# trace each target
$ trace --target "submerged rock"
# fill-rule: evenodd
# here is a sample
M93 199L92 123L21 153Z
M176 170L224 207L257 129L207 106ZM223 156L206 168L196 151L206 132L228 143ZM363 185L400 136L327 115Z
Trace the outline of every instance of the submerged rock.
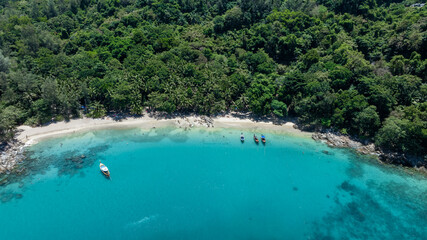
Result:
M0 178L0 186L4 185L8 183L8 176L7 175L2 178Z
M327 155L332 155L334 154L328 151L324 150L321 152Z

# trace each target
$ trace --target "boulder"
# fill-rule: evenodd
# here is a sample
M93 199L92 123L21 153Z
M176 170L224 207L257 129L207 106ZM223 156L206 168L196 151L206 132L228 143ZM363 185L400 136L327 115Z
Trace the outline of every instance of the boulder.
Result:
M317 132L312 135L312 139L325 142L328 146L332 147L343 148L350 148L354 149L359 152L359 153L368 155L369 154L377 154L375 151L375 145L372 143L362 143L358 141L352 140L349 136L338 134L340 133L328 132L323 133L319 132Z

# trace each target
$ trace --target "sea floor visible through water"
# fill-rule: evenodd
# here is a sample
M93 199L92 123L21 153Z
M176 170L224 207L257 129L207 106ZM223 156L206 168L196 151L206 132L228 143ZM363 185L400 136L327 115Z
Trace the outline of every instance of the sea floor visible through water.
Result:
M267 144L255 144L252 138L254 132L244 131L247 141L240 143L241 130L229 129L196 129L159 128L155 129L101 130L75 134L43 141L26 149L27 160L20 166L21 172L9 177L0 188L0 239L225 239L425 239L427 235L427 180L424 176L408 173L397 167L382 165L372 158L359 156L347 149L332 149L309 138L270 132L266 132ZM111 179L105 178L99 170L99 160L107 165L111 173Z

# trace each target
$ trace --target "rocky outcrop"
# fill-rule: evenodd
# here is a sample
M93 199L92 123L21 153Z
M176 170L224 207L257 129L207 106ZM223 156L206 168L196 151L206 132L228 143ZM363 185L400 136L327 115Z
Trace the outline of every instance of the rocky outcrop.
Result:
M212 118L210 117L205 116L201 116L200 118L201 120L201 124L203 124L207 126L208 127L214 127L214 122Z
M2 152L1 150L0 159L0 173L7 173L11 171L15 168L17 163L21 162L24 158L24 146L22 143L18 142L12 142L4 146Z
M392 152L382 152L379 156L379 160L383 161L382 162L396 165L400 165L408 167L413 167L421 171L422 171L426 172L427 164L427 160L425 155L424 158L420 157L412 156L400 153Z
M385 163L405 166L412 167L413 165L408 162L408 160L404 154L401 154L392 152L384 153L384 152L379 156L379 160Z
M360 141L352 139L348 136L337 133L330 131L320 132L313 133L312 138L317 141L321 141L325 142L328 146L332 147L343 148L351 148L355 150L359 153L366 155L376 155L380 161L384 163L416 168L417 170L421 171L426 172L427 166L427 161L426 157L411 156L401 153L385 151L377 147L372 143L363 143Z
M180 128L184 128L186 129L198 126L203 127L214 127L214 122L212 118L206 116L202 116L198 117L199 116L193 117L189 116L191 117L184 117L183 119L177 120L176 121L176 126L178 126Z
M371 143L367 143L365 144L359 141L353 140L348 136L332 132L328 132L320 133L322 132L317 132L312 135L313 139L317 141L321 141L325 142L328 146L332 147L343 148L351 148L362 154L369 155L380 155L380 152L376 150L375 144Z

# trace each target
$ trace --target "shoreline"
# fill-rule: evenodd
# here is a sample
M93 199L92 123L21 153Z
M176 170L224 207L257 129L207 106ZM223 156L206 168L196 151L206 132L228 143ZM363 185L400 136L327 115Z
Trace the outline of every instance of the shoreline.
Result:
M37 143L42 140L64 136L71 134L107 129L129 129L133 128L148 129L167 127L173 127L185 129L198 128L215 129L213 128L224 129L238 129L244 131L250 130L255 131L263 131L267 133L287 134L297 137L312 138L312 133L297 129L296 124L290 121L282 121L278 122L270 119L264 119L252 118L250 115L238 113L231 113L214 117L213 118L200 115L175 115L156 113L145 113L140 117L115 115L97 119L84 117L67 121L54 122L44 126L34 127L23 125L19 126L13 142L10 142L0 153L0 174L4 173L8 174L16 170L16 166L25 161L24 153L26 148ZM0 178L0 186L2 182Z
M297 137L311 138L311 139L322 142L332 148L345 148L353 150L359 154L372 156L376 157L378 161L384 164L400 165L407 168L410 163L412 168L420 172L426 173L426 165L420 164L419 160L395 154L385 153L380 149L376 149L375 145L371 143L366 144L352 139L348 136L337 134L333 132L313 132L301 130L295 122L290 120L287 121L267 118L255 118L249 114L231 112L227 114L217 116L212 118L202 115L164 114L158 112L150 113L145 112L142 116L128 116L114 115L96 119L84 117L67 121L54 122L44 126L34 127L22 125L17 128L18 130L14 140L8 147L0 152L0 173L7 173L11 172L15 169L16 165L24 161L24 149L41 141L47 139L64 136L75 133L79 133L107 129L129 129L133 128L148 129L166 127L182 128L186 130L192 128L221 129L237 129L243 131L262 131L266 133L285 134Z
M36 144L45 139L53 138L75 133L106 129L124 129L137 128L146 129L166 127L174 127L188 129L196 127L213 128L229 128L247 130L264 130L268 132L274 132L286 134L291 134L295 136L311 137L312 133L297 129L295 123L289 121L280 123L276 123L269 121L262 120L258 121L248 118L242 118L233 116L229 114L222 116L212 118L198 115L190 116L178 116L170 118L160 118L149 116L146 114L140 117L129 117L117 120L111 117L97 118L99 119L87 118L73 119L69 121L64 121L52 123L48 125L39 127L32 127L23 125L18 127L18 132L15 137L18 142L26 147Z

